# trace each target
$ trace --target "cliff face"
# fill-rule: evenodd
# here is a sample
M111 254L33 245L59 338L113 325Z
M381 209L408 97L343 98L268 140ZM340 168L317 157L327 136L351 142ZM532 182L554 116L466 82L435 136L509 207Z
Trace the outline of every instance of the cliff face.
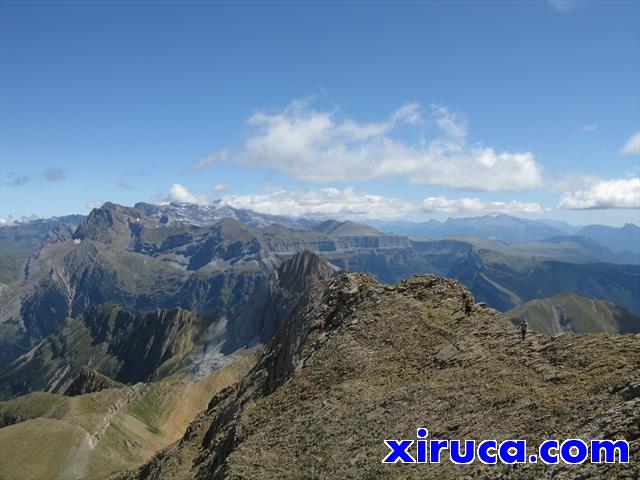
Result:
M144 381L163 376L176 370L180 363L197 344L207 325L215 322L216 316L202 316L182 309L149 311L134 314L119 306L106 304L90 308L82 315L75 318L69 318L53 333L49 335L33 349L0 369L0 398L16 396L35 390L63 393L75 385L83 391L81 369L85 366L119 382L128 383Z
M131 312L119 305L105 304L87 308L80 316L65 318L37 345L10 364L0 366L0 399L23 394L33 390L41 390L60 393L76 389L73 385L79 382L78 391L85 394L81 369L86 366L116 381L128 384L162 378L175 373L201 378L246 352L245 347L267 342L280 327L301 296L315 281L335 275L335 268L310 251L303 251L284 261L274 273L265 276L260 283L243 282L236 286L238 298L231 323L224 317L224 313L199 314L181 308ZM69 305L60 299L60 311L69 313Z
M428 427L431 439L527 439L532 446L548 438L625 438L632 443L631 458L637 458L639 432L636 415L640 406L639 388L640 335L547 336L532 332L523 343L508 318L492 309L476 306L470 317L463 316L461 301L464 286L452 280L433 276L416 277L393 286L384 286L364 274L349 274L317 284L305 295L248 375L236 386L217 394L180 439L138 470L122 475L122 479L313 478L456 478L576 478L637 478L640 470L636 462L628 465L583 465L570 468L551 468L542 464L513 467L481 465L455 466L448 462L439 465L409 466L380 464L388 450L383 441L388 438L415 438L416 427Z

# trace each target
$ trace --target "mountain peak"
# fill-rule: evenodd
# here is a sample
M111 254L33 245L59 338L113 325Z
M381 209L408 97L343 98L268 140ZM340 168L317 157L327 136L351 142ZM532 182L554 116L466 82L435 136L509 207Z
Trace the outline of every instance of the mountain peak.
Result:
M111 388L118 388L123 386L123 384L114 381L87 366L83 366L79 371L65 390L64 395L69 396L77 396L100 391Z
M105 243L110 243L116 241L129 241L132 235L131 226L136 224L141 225L141 221L144 217L143 213L135 207L127 207L110 202L106 202L101 207L93 209L83 220L78 226L74 234L74 238L79 239L87 239Z
M308 250L304 250L295 254L281 264L277 271L279 282L283 287L289 289L296 285L299 289L304 290L308 289L312 284L321 279L330 277L335 275L338 270L338 268L328 262L318 255Z

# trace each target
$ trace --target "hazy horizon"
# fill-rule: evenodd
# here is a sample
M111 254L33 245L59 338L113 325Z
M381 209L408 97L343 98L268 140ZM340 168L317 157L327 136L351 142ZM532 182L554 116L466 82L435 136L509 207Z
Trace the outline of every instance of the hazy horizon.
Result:
M372 225L379 224L390 224L397 223L416 224L425 223L434 220L442 223L449 219L466 219L479 218L487 216L495 217L500 216L504 216L538 222L542 222L566 224L572 227L579 228L595 224L580 224L562 220L556 220L551 218L500 213L483 213L471 214L473 213L447 215L443 213L438 216L434 215L428 218L421 219L409 218L374 218L364 217L356 218L352 215L348 216L334 215L308 215L299 217L294 215L277 215L280 216L294 218L305 218L320 221L331 220L344 221L349 220ZM33 215L27 216L2 218L0 222L0 226L39 220L44 220L52 218L76 215L86 215L91 212L69 212L60 215L44 216ZM121 205L127 207L134 207L136 203L145 203L159 205L179 204L194 205L201 207L218 205L219 199L215 199L211 203L203 205L193 204L186 202L169 201L157 203L150 201L146 202L142 201L131 204ZM640 226L638 222L629 221L621 224L597 223L594 225L599 225L615 227L621 227L627 224L631 224L636 226ZM91 210L102 207L104 204L92 206ZM257 213L264 213L260 212L253 210Z

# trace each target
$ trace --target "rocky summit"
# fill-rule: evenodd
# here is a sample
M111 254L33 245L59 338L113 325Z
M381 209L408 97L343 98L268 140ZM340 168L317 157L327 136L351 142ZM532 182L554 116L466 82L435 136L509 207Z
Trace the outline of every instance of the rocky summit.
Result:
M65 395L72 396L82 395L112 388L118 388L124 386L118 382L116 382L88 367L83 366L76 375L71 383L64 392Z
M391 286L381 284L368 275L352 273L317 282L300 301L246 376L240 382L218 393L187 429L183 437L138 469L119 475L118 479L209 479L284 478L288 479L473 478L535 479L540 478L640 478L638 462L640 430L640 335L547 335L531 332L524 341L507 316L478 304L468 317L462 311L462 294L468 291L456 281L432 275L418 276ZM427 427L431 439L525 439L534 446L546 439L625 439L630 442L632 462L628 465L594 464L550 466L539 463L515 466L474 464L457 466L447 460L440 464L386 465L381 462L388 452L384 439L415 439L417 427Z

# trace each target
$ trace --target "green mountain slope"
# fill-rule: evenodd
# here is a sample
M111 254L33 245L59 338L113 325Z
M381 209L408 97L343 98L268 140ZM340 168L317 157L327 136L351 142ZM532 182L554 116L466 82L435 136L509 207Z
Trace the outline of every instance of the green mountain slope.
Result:
M189 423L207 404L212 395L231 385L244 375L254 362L253 357L249 356L237 361L197 383L170 381L147 384L140 383L130 387L114 388L79 396L64 396L41 392L32 393L10 401L0 402L0 443L2 450L0 457L0 478L13 480L84 479L105 479L118 472L138 465L149 459L154 453L182 436Z
M586 298L571 292L565 292L549 298L531 300L507 313L516 323L520 323L522 319L526 318L529 325L533 330L547 334L553 334L566 332L579 333L640 333L640 316L632 313L619 306L607 301Z
M20 261L17 259L7 254L0 250L0 289L9 284L14 282L19 278L20 268Z

